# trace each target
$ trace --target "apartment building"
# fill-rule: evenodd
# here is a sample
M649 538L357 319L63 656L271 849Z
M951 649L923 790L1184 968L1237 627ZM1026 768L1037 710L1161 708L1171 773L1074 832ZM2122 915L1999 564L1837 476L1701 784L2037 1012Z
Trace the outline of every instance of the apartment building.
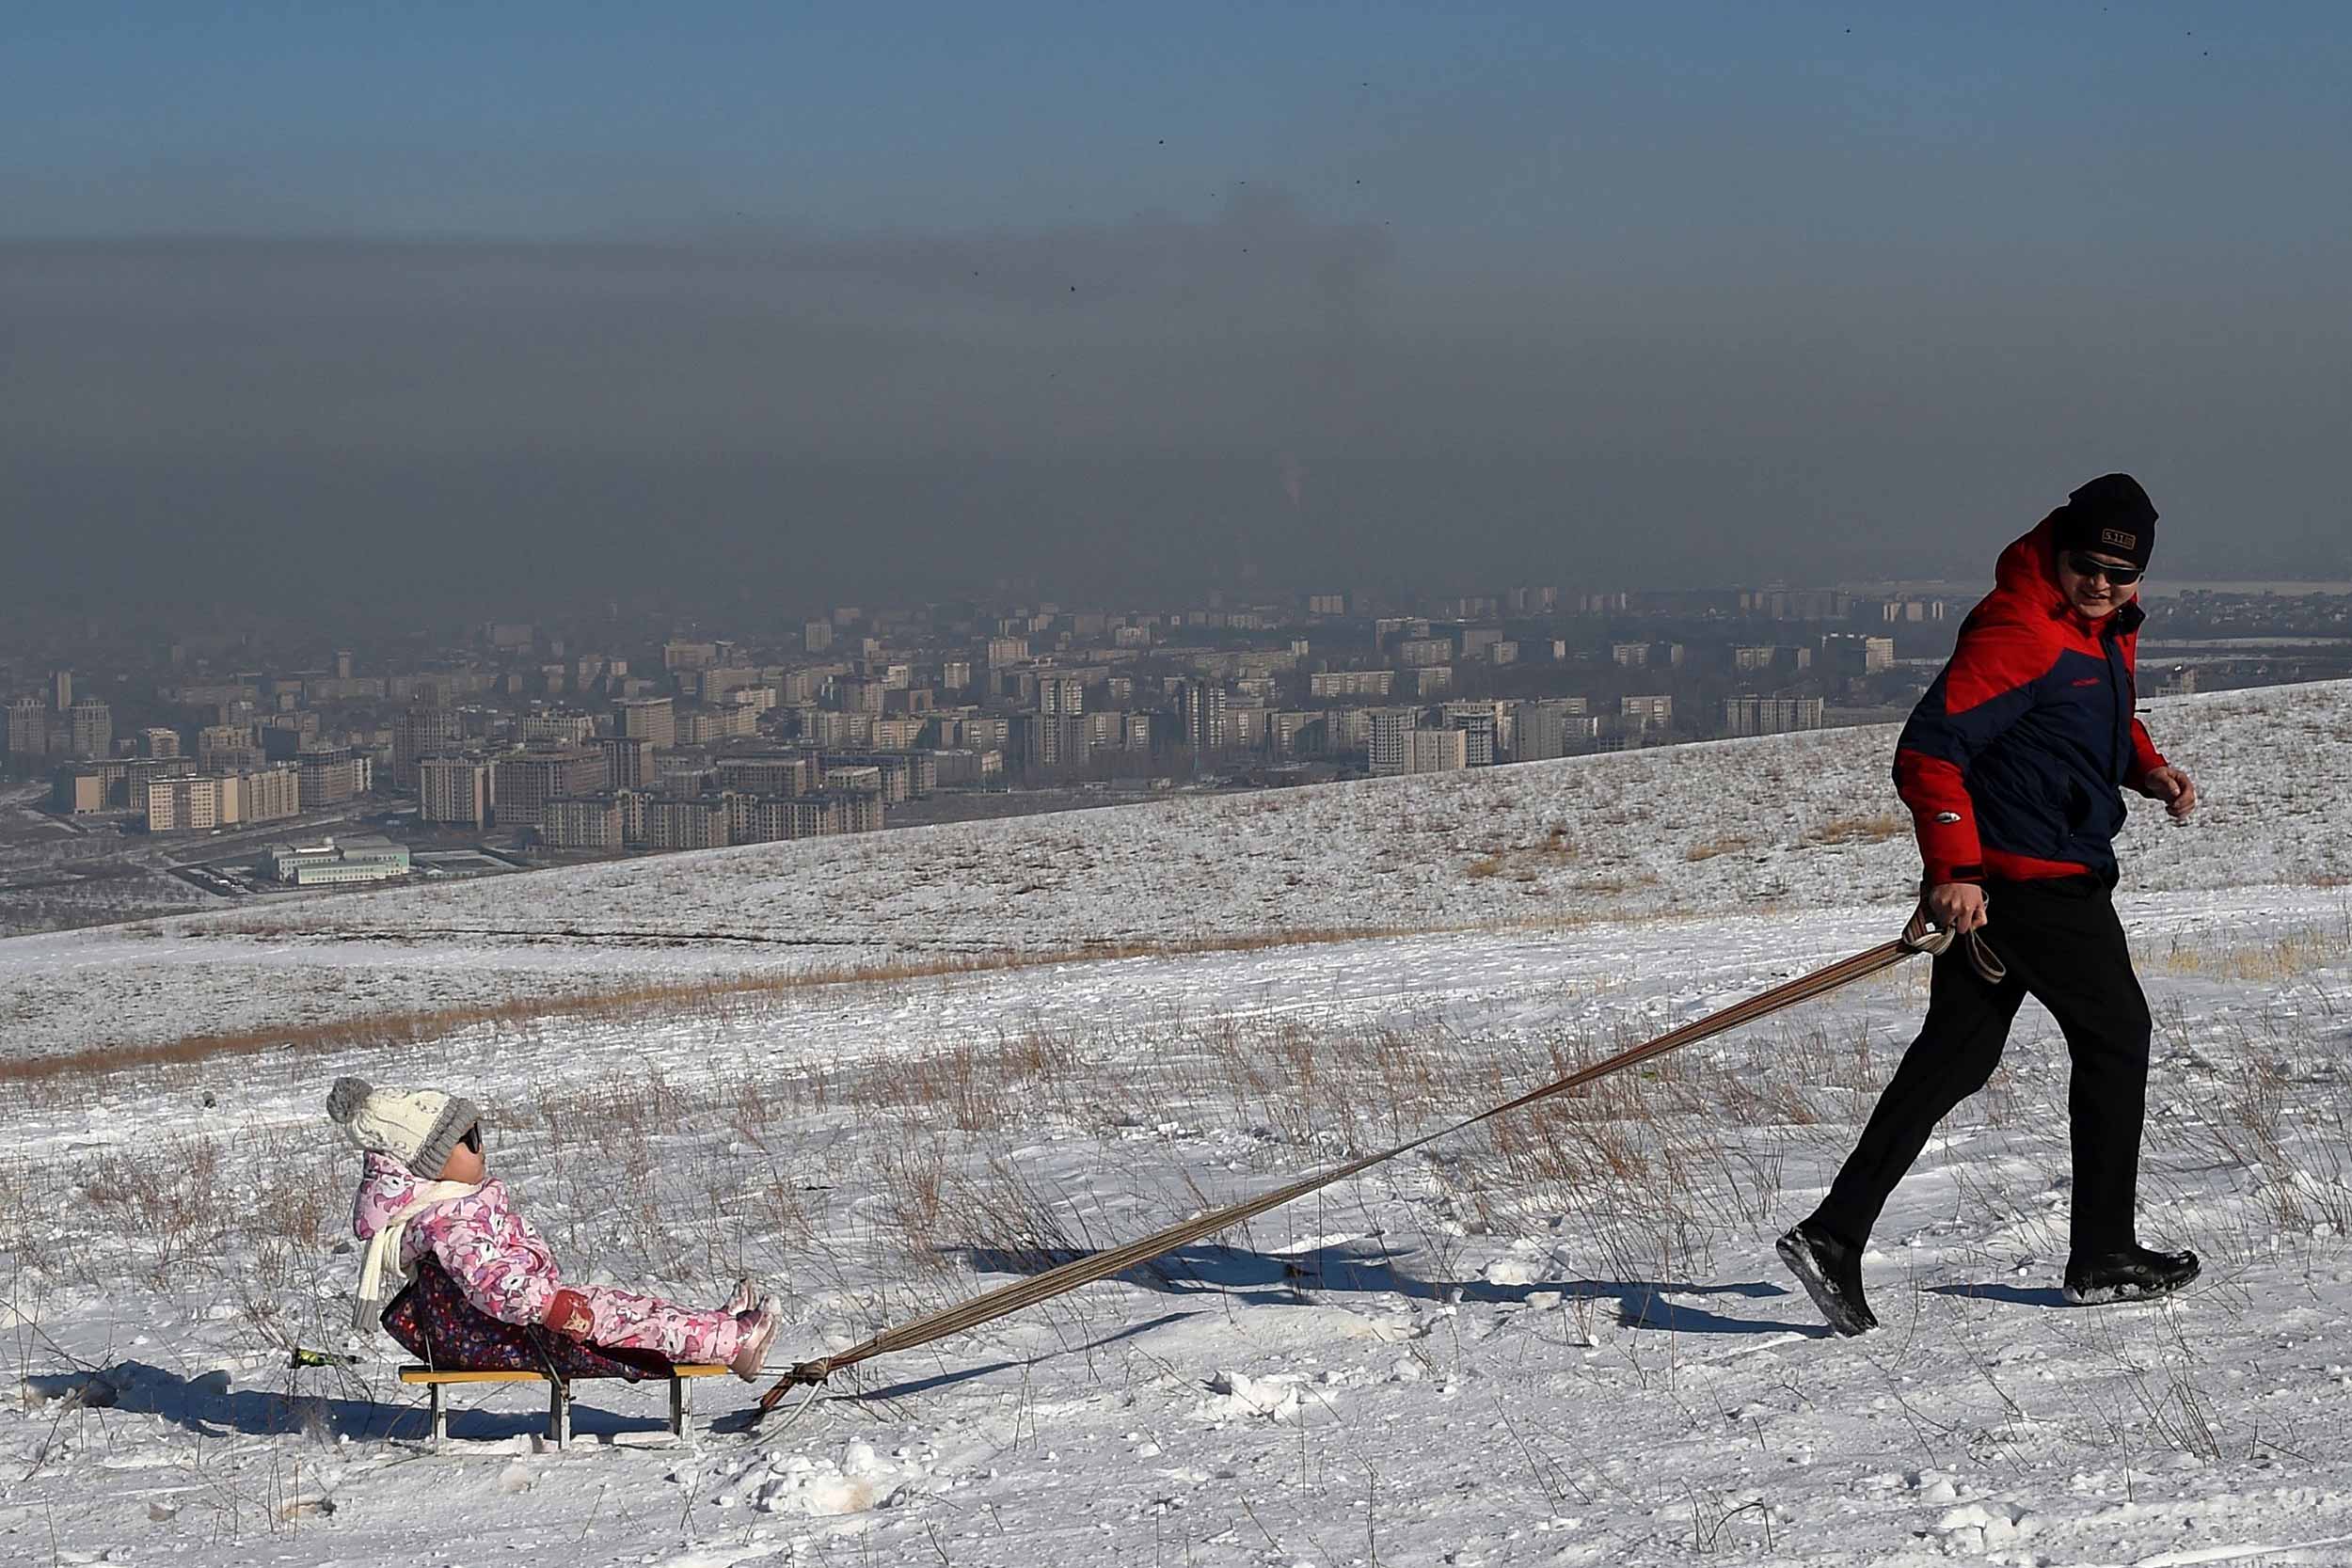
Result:
M454 752L463 747L463 722L456 709L439 706L411 707L394 718L390 764L391 783L395 788L405 790L418 788L421 764L424 759Z
M1813 662L1813 651L1810 647L1771 644L1737 645L1731 651L1731 667L1737 673L1801 673L1809 669Z
M208 764L211 756L216 752L256 750L253 728L250 724L222 723L199 727L196 734L196 754L199 764Z
M1851 610L1854 602L1851 595L1836 590L1762 589L1741 591L1738 603L1742 613L1782 621L1824 621L1844 619Z
M1619 667L1631 669L1680 667L1687 662L1687 645L1677 642L1618 642L1611 645L1612 661Z
M1892 668L1895 656L1894 640L1890 637L1851 634L1829 634L1820 639L1821 657L1829 674L1843 677L1866 676L1879 673Z
M690 799L665 799L654 796L644 800L644 841L649 847L671 850L697 849L726 847L732 842L728 804L723 800L701 797Z
M250 768L224 774L223 805L225 818L250 823L262 823L293 817L301 812L298 768L282 765L273 767L258 764ZM231 784L237 799L230 799Z
M150 833L207 831L222 826L220 779L215 775L155 778L145 781L142 801L135 802L135 808L142 811Z
M1673 700L1670 694L1624 695L1619 702L1619 717L1632 728L1665 728L1671 725L1673 718Z
M1023 729L1027 765L1034 768L1081 768L1091 759L1091 729L1084 716L1037 713L1025 716Z
M936 749L924 753L931 762L936 784L943 787L977 784L1002 775L1002 752L993 750L981 751L965 748Z
M801 711L801 738L805 742L830 747L872 745L880 720L870 714L810 708Z
M714 768L722 791L762 797L787 798L813 792L816 786L816 760L806 753L775 752L721 757Z
M1176 693L1180 742L1197 752L1213 752L1226 750L1231 745L1229 698L1224 689L1212 681L1193 679L1180 682Z
M614 735L645 739L658 750L676 745L675 717L673 699L669 697L646 697L622 700L613 705Z
M674 716L674 734L676 744L681 747L709 746L730 739L748 738L757 736L757 710L742 704L715 708L692 708L676 711Z
M1309 675L1310 697L1319 700L1344 700L1363 698L1385 700L1390 696L1395 680L1395 672L1388 669L1343 670L1316 672Z
M929 752L850 752L824 753L819 765L828 774L837 767L873 768L880 775L882 799L887 803L898 803L932 793L938 784L936 764Z
M498 822L505 828L539 828L541 811L546 800L598 794L608 787L602 752L575 747L550 747L504 754L494 760L492 788Z
M1457 729L1414 728L1407 736L1406 772L1415 774L1463 769L1470 766L1470 733Z
M1271 721L1274 710L1269 706L1236 704L1228 709L1228 733L1231 745L1237 750L1263 752L1270 748Z
M658 760L653 743L644 736L608 736L598 737L593 744L605 759L607 782L614 788L633 788L649 784L657 775Z
M1465 767L1493 767L1505 750L1505 705L1498 701L1447 703L1441 710L1441 728L1460 732L1465 737Z
M1724 698L1723 705L1724 730L1730 736L1757 736L1823 728L1825 705L1822 698L1799 696L1741 694Z
M1551 760L1586 748L1598 735L1598 721L1588 712L1587 699L1580 697L1526 701L1514 705L1512 753L1519 761Z
M425 758L419 766L420 817L421 821L483 829L492 823L496 801L493 767L488 761L478 757L444 755Z
M39 698L25 697L10 701L7 709L6 749L21 768L48 755L48 709Z
M150 832L197 832L247 823L258 823L293 817L299 812L298 770L288 765L240 774L195 774L149 777L139 782L139 795L132 804L144 815Z
M1406 638L1398 643L1397 663L1407 669L1450 665L1454 655L1454 645L1451 638L1424 637Z
M595 796L553 798L541 802L538 838L548 847L559 848L618 849L624 843L624 813L619 800L612 794Z
M587 744L596 738L596 729L594 718L588 714L564 710L533 710L521 716L517 727L518 737L526 744L541 741L561 744Z
M107 704L94 697L85 697L75 700L67 711L70 754L77 758L97 759L108 756L112 749L113 728L111 710Z
M1419 711L1407 708L1382 708L1357 711L1347 716L1362 721L1368 727L1367 742L1370 771L1374 776L1395 776L1410 772L1410 737L1419 721Z
M369 790L373 767L368 757L350 747L314 747L302 748L295 756L302 810L316 810L348 802Z

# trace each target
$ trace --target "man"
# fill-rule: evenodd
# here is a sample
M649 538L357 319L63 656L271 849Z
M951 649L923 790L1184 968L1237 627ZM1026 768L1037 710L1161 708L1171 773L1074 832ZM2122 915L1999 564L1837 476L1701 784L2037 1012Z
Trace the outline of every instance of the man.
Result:
M1778 1243L1779 1254L1837 1332L1854 1336L1877 1325L1861 1290L1860 1257L1883 1204L1941 1118L1991 1078L2022 1000L2030 993L2057 1018L2071 1053L2070 1122L2074 1179L2065 1297L2074 1304L2166 1295L2197 1277L2196 1255L2148 1250L2135 1241L2134 1210L2152 1022L2110 896L2118 876L2111 840L2125 818L2120 785L2165 802L2173 819L2187 817L2198 799L2193 782L2158 753L2133 712L2138 582L2151 555L2156 512L2135 479L2112 473L2091 481L1999 557L1995 588L1963 622L1953 657L1915 710L1899 739L1894 782L1913 814L1924 863L1924 907L1941 928L1983 940L2008 971L1997 986L1981 977L1958 944L1933 961L1928 1016L1824 1201Z

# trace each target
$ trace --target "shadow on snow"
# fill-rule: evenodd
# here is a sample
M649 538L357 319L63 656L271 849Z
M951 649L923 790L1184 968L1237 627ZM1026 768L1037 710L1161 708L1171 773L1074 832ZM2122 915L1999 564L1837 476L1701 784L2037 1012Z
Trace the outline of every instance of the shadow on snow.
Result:
M1215 1244L1183 1247L1112 1278L1167 1294L1218 1293L1256 1305L1299 1304L1321 1292L1394 1293L1412 1300L1524 1306L1535 1292L1615 1303L1618 1326L1689 1334L1828 1334L1826 1326L1725 1315L1690 1298L1772 1299L1793 1293L1782 1287L1759 1281L1704 1284L1686 1281L1575 1279L1502 1285L1479 1279L1452 1283L1422 1280L1398 1266L1398 1254L1377 1246L1334 1245L1279 1255ZM1091 1254L1067 1250L976 1247L964 1249L966 1259L980 1273L1033 1275Z

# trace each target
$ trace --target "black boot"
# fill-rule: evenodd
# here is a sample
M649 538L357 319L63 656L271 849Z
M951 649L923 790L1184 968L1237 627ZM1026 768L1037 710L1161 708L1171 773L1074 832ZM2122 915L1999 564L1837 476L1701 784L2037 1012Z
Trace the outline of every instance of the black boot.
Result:
M2161 1252L2134 1245L2122 1250L2070 1259L2065 1274L2064 1295L2069 1304L2083 1305L2149 1299L2169 1294L2197 1279L2201 1268L2194 1251Z
M1789 1230L1775 1243L1778 1256L1804 1287L1831 1327L1842 1336L1857 1336L1879 1326L1864 1297L1859 1264L1859 1249L1816 1229L1807 1222Z

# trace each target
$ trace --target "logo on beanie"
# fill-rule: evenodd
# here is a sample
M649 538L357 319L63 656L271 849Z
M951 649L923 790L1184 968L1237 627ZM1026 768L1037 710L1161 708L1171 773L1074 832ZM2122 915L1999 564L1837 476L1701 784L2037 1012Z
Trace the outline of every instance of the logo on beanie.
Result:
M2118 547L2128 551L2137 547L2137 535L2127 531L2114 529L2102 529L2101 539L2103 544Z

